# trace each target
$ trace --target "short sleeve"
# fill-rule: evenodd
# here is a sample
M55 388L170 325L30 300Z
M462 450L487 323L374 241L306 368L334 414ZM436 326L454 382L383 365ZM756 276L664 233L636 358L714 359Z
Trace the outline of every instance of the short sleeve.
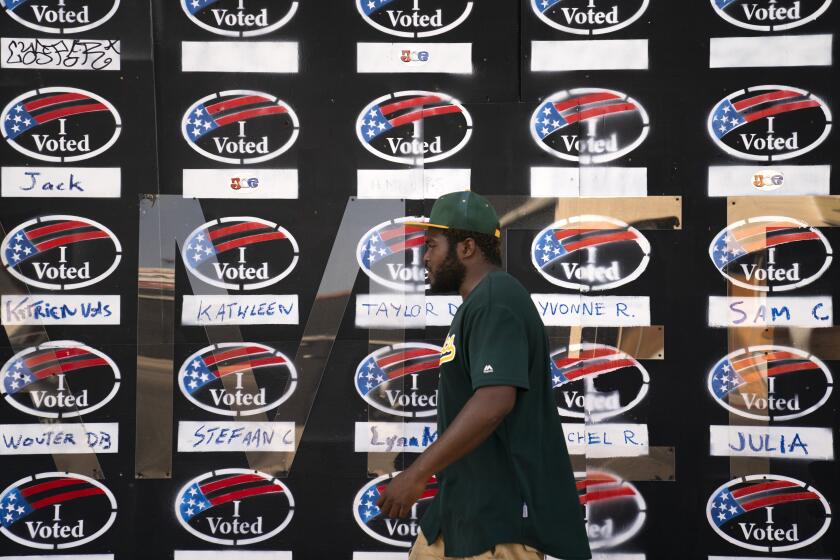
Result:
M529 358L527 334L521 320L511 311L505 307L489 305L476 310L469 322L468 338L466 341L471 381L474 390L483 386L500 385L510 385L525 389L529 389Z

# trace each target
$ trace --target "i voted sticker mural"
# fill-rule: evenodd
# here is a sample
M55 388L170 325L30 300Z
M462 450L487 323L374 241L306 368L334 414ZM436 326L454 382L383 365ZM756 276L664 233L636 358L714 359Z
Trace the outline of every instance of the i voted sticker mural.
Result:
M437 36L454 29L467 20L473 10L474 2L470 0L353 0L359 13L368 24L378 30L393 36L407 38L421 38Z
M529 0L532 10L541 21L555 29L568 33L579 35L604 35L623 29L631 25L642 17L650 4L649 0Z
M437 400L438 367L441 356L441 347L423 343L401 343L379 349L364 358L356 369L354 384L359 395L370 405L386 413L403 417L428 417L436 414Z
M199 27L214 34L227 37L253 37L268 34L281 28L291 21L299 7L299 1L295 0L180 0L181 7L186 16Z

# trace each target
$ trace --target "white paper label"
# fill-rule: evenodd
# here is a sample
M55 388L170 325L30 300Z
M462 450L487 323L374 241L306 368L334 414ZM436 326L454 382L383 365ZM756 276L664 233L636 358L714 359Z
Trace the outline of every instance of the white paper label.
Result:
M255 451L286 452L295 451L295 422L257 422L235 421L180 421L178 425L178 452L242 452Z
M205 550L174 550L174 560L208 560L208 556L212 556L212 560L293 560L292 551L249 550L220 550L216 549L211 551Z
M56 70L96 70L115 71L120 70L120 41L108 39L56 38L11 38L3 37L0 41L1 67L5 69Z
M121 168L49 167L29 166L31 167L3 167L0 171L0 194L4 197L52 198L119 198L121 193Z
M111 554L80 554L76 555L36 555L14 556L0 556L0 560L114 560L114 556Z
M708 172L708 196L713 197L738 196L791 196L814 195L830 195L831 165L781 165L769 164L763 167L734 165L718 166L710 166ZM771 171L781 184L772 188L761 188L767 181Z
M399 422L355 422L355 442L354 451L359 452L404 452L421 453L437 439L437 427L435 423Z
M647 168L589 166L588 167L532 167L530 172L531 197L647 197Z
M531 72L549 71L596 70L616 70L623 69L648 70L648 39L632 39L630 40L579 40L557 41L532 41Z
M462 300L460 296L433 296L398 294L361 294L356 296L355 325L360 328L392 328L396 329L417 328L422 328L426 326L449 326Z
M388 170L358 169L357 174L357 192L359 198L370 199L435 199L447 193L466 190L470 190L470 169L398 169Z
M357 73L439 73L472 74L472 43L357 43Z
M610 457L630 457L647 455L649 447L648 438L648 427L644 424L627 424L595 423L591 424L575 423L562 423L568 452L572 455L584 455L595 458Z
M573 294L532 294L532 298L545 325L551 326L650 326L650 301L648 296L585 296Z
M298 199L298 169L249 169L231 168L229 169L184 169L182 177L182 190L184 198L261 199Z
M774 426L739 426L711 425L710 430L710 454L714 456L759 457L786 459L834 460L832 431L828 428Z
M803 66L830 66L832 62L832 34L797 35L713 38L710 39L710 55L709 62L710 68L741 67L780 67Z
M73 453L117 453L119 440L119 423L84 423L0 424L0 455L68 454Z
M64 295L31 294L27 295L0 295L0 321L4 325L120 325L120 295L86 295L82 296Z
M709 296L708 321L709 326L722 328L735 327L796 326L803 327L829 327L833 326L832 307L832 298L828 296L804 297L741 297Z
M184 295L181 319L183 325L197 326L231 324L282 324L295 325L299 323L298 294L284 295L263 294L259 295Z
M374 552L354 551L353 554L352 560L408 560L408 552Z
M248 41L184 41L182 45L182 72L279 73L298 73L298 42Z

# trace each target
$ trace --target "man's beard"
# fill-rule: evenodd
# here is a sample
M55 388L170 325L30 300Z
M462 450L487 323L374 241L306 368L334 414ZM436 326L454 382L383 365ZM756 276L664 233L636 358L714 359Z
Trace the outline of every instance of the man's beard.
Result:
M466 268L458 259L454 250L450 250L446 258L434 273L431 280L430 293L449 293L458 291L465 277L466 272Z

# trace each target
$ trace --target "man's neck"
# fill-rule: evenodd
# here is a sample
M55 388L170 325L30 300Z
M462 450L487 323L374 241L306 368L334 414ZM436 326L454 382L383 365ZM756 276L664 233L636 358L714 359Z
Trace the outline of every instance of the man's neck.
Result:
M484 278L489 273L502 270L497 266L488 262L484 262L468 269L465 274L464 279L460 286L458 291L462 298L462 300L466 300L469 295L474 289Z

